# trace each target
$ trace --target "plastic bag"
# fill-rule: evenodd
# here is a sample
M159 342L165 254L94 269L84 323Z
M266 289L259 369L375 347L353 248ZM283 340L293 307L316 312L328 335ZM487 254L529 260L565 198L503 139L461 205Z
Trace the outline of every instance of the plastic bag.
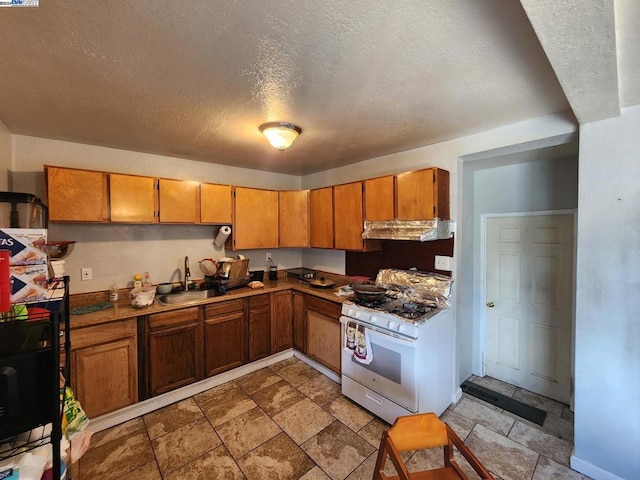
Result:
M143 308L152 305L154 301L156 292L156 287L154 286L152 287L145 287L141 289L135 289L135 288L130 291L130 297L132 298L131 305L135 308Z

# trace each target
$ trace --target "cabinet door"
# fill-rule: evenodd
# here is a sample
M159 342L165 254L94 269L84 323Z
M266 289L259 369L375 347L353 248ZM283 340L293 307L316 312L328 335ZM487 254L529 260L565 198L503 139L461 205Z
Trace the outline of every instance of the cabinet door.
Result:
M156 220L158 200L157 187L157 178L115 174L109 174L110 208L110 217L112 222L150 223L154 223Z
M201 204L200 209L200 223L223 224L231 224L232 220L232 187L228 185L200 184L200 191Z
M267 356L271 354L271 344L269 294L264 294L249 298L249 361L254 361Z
M364 188L365 220L374 221L394 220L395 216L394 207L395 198L394 197L394 176L387 176L364 181Z
M138 402L138 363L136 319L129 319L104 325L75 329L71 333L73 341L70 357L72 378L71 383L77 397L89 417L95 417Z
M288 290L271 293L271 354L276 353L291 348L293 344L293 307L292 294L291 290Z
M148 372L149 392L151 396L167 392L196 381L203 378L203 348L202 329L197 306L164 313L149 315L148 352Z
M431 219L435 217L446 220L450 219L449 204L449 175L447 171L435 168L405 173L396 176L396 196L397 218L403 220L416 220Z
M337 373L341 374L341 327L339 319L340 315L340 306L336 304L309 296L306 299L307 304L306 309L306 329L307 333L306 346L306 354L310 357Z
M306 353L306 330L305 326L306 322L304 294L295 291L292 292L293 300L293 347L301 352Z
M345 250L362 250L364 243L362 238L363 226L363 197L362 182L356 182L333 187L334 197L334 248Z
M198 223L200 217L199 208L199 186L198 182L166 179L159 179L159 209L160 213L159 217L161 223Z
M314 248L333 248L334 244L333 225L333 187L327 187L322 189L310 190L310 245Z
M234 228L233 237L234 249L278 248L278 192L276 191L236 187L235 191L234 212Z
M102 172L62 168L46 166L45 171L49 220L54 221L87 222L105 222L108 218L107 174Z
M217 304L205 306L204 334L205 350L205 376L211 376L241 366L247 362L247 320L244 299L238 299Z
M308 190L303 190L299 191L279 191L279 247L309 247L309 194Z

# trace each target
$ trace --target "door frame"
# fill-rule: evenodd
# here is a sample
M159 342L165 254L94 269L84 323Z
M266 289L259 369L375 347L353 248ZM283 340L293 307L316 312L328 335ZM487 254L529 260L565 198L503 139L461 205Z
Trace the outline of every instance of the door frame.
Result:
M487 246L487 222L491 218L571 215L573 220L573 260L571 308L572 310L570 332L571 343L570 348L570 380L571 384L570 391L570 410L574 411L575 347L575 331L576 297L577 221L577 209L563 209L561 210L553 210L526 212L494 213L480 215L480 304L475 306L479 321L479 335L481 344L479 350L481 357L481 376L486 376L486 367L485 363L487 343L487 319L485 306L487 301L486 290L487 256L486 250Z

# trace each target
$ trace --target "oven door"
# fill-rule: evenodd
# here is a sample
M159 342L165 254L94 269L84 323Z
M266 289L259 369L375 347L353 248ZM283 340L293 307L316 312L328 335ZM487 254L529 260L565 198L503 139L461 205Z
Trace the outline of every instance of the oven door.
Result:
M412 339L398 336L361 322L356 321L348 317L341 316L342 330L342 373L373 391L414 412L418 411L417 373L416 362L416 341ZM370 364L364 364L353 357L353 350L345 348L346 340L347 322L352 322L367 328L373 359Z

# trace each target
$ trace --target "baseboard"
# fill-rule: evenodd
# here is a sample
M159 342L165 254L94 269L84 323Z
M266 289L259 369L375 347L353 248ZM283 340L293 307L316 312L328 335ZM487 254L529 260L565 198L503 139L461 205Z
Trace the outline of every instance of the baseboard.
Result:
M459 386L455 391L452 396L452 401L453 405L455 405L461 400L462 396L462 390Z
M572 454L570 458L570 465L572 469L582 474L597 480L625 480L624 478L616 475L581 459Z
M337 374L323 365L312 359L299 351L295 350L294 352L294 356L325 375L334 381L340 384L341 382L341 376Z
M90 420L89 430L95 433L120 424L195 395L205 391L281 361L294 355L294 350L290 349L268 357L203 380L155 397L139 402L135 404ZM301 358L305 363L309 363L305 359ZM316 368L313 364L309 365Z

